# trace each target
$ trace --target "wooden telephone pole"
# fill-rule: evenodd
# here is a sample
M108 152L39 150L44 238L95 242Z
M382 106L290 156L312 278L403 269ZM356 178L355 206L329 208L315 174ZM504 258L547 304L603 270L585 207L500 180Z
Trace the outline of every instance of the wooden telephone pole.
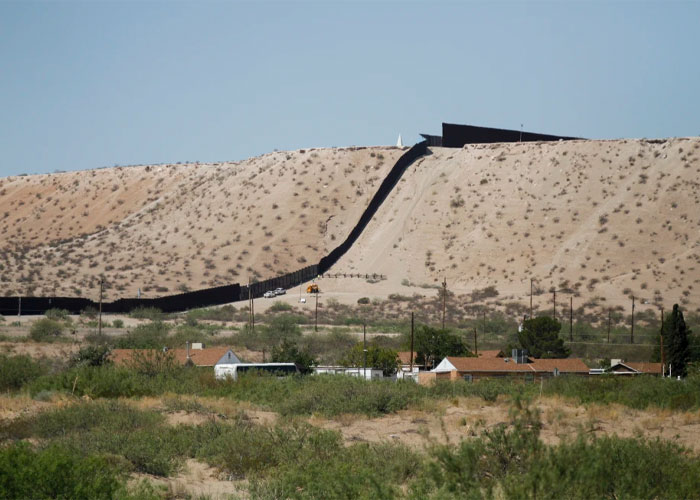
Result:
M444 331L445 327L445 323L446 305L446 298L447 288L446 278L444 278L442 283L443 289L443 298L442 319L442 328Z
M533 319L533 279L530 279L530 318L528 319Z
M99 301L99 305L98 328L98 336L101 336L102 330L102 310L103 292L104 278L100 276L100 284Z
M661 356L662 368L663 366L664 368L666 359L665 361L664 341L663 337L664 331L664 310L662 305L661 310L661 321L660 340L660 344Z
M635 299L633 295L632 297L632 305L631 326L631 332L630 343L634 345L634 319L635 303Z
M571 296L570 299L570 341L573 342L573 296Z
M411 312L411 334L410 355L410 371L411 375L413 373L414 351L414 312Z

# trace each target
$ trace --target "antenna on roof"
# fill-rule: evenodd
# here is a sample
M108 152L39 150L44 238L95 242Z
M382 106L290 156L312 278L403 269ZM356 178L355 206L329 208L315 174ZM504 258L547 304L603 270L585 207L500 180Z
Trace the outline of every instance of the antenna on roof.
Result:
M402 139L401 134L399 134L396 146L399 147L403 147Z

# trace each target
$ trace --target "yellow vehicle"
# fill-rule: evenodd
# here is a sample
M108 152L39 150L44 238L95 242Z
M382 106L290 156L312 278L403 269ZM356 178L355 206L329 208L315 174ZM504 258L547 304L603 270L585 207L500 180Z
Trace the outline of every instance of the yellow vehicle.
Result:
M319 288L317 284L312 284L308 286L306 290L307 293L319 293Z

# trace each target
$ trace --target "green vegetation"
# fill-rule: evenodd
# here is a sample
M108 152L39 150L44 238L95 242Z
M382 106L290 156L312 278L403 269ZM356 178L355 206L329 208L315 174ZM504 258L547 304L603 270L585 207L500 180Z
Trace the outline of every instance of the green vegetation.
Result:
M471 354L465 342L458 336L447 330L436 329L422 324L417 330L415 334L415 340L416 362L420 365L425 364L430 367L434 367L438 363L446 356L470 356Z
M362 367L366 365L369 368L382 369L384 376L391 376L395 374L400 367L400 363L397 357L397 351L372 344L367 345L366 359L365 355L363 343L357 343L346 355L340 362L341 365L349 367Z
M269 426L254 424L242 412L221 420L209 419L198 425L168 425L161 412L137 409L127 403L112 401L83 402L0 423L0 459L0 498L162 498L165 493L143 483L126 490L125 479L130 472L142 472L162 477L174 476L189 457L217 468L229 477L248 480L250 497L264 499L289 498L307 499L392 498L428 499L487 498L604 498L677 499L696 498L700 487L700 457L674 443L637 438L599 437L583 432L553 447L540 441L541 420L538 411L529 405L520 391L515 391L509 421L488 429L472 439L432 447L422 453L397 443L360 443L344 445L339 432L320 429L294 418ZM184 405L180 400L166 401L167 408L212 415L212 410L201 404Z
M59 445L53 445L36 451L24 442L0 448L0 498L65 499L113 499L120 492L124 493L123 474L115 464L105 456L92 456L84 457L77 453Z
M687 374L687 364L690 359L689 342L688 336L692 333L688 330L682 312L677 304L675 304L672 311L664 325L663 333L664 337L665 348L668 357L667 362L671 364L673 373L685 377Z
M130 317L138 319L148 319L152 321L159 321L163 319L163 314L161 310L157 308L151 307L140 307L131 311Z
M536 318L530 319L524 321L522 331L518 333L518 339L521 347L528 350L529 355L538 358L564 358L568 357L571 351L564 345L563 340L559 338L559 333L561 329L561 324L556 320L548 316L541 316Z
M273 348L271 362L292 362L298 365L302 374L306 374L311 373L313 366L317 364L316 359L306 350L300 350L297 344L287 339L283 339L281 343Z
M45 373L45 371L40 362L34 360L30 357L26 355L8 356L0 354L0 391L18 390L28 383Z
M62 334L64 330L64 325L58 321L47 318L43 318L34 322L31 327L29 335L31 339L37 342L49 342Z

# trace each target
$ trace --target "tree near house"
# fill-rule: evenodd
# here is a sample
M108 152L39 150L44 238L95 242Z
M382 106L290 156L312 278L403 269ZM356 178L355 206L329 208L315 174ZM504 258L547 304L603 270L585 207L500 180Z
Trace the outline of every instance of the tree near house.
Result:
M548 316L542 316L524 321L522 329L518 334L518 340L522 349L527 349L529 354L536 358L564 358L569 356L571 351L564 345L563 340L558 336L562 326L560 322Z
M382 369L384 376L391 376L395 374L399 367L399 361L397 351L370 344L367 347L367 368ZM364 343L358 343L349 350L340 362L341 366L354 367L363 367L365 362Z
M296 343L295 343L290 340L285 338L277 345L272 348L272 363L278 363L289 362L296 363L299 367L302 374L307 374L312 371L312 367L316 365L317 361L308 350L300 350Z
M688 336L692 333L687 329L682 312L677 304L674 304L670 317L664 323L663 333L664 337L664 348L666 352L666 361L670 363L673 375L687 376L687 365L690 357L689 340Z
M433 367L442 360L445 356L470 356L471 352L462 339L448 330L434 328L426 325L421 325L416 331L414 337L414 349L416 353L416 363L428 367Z

